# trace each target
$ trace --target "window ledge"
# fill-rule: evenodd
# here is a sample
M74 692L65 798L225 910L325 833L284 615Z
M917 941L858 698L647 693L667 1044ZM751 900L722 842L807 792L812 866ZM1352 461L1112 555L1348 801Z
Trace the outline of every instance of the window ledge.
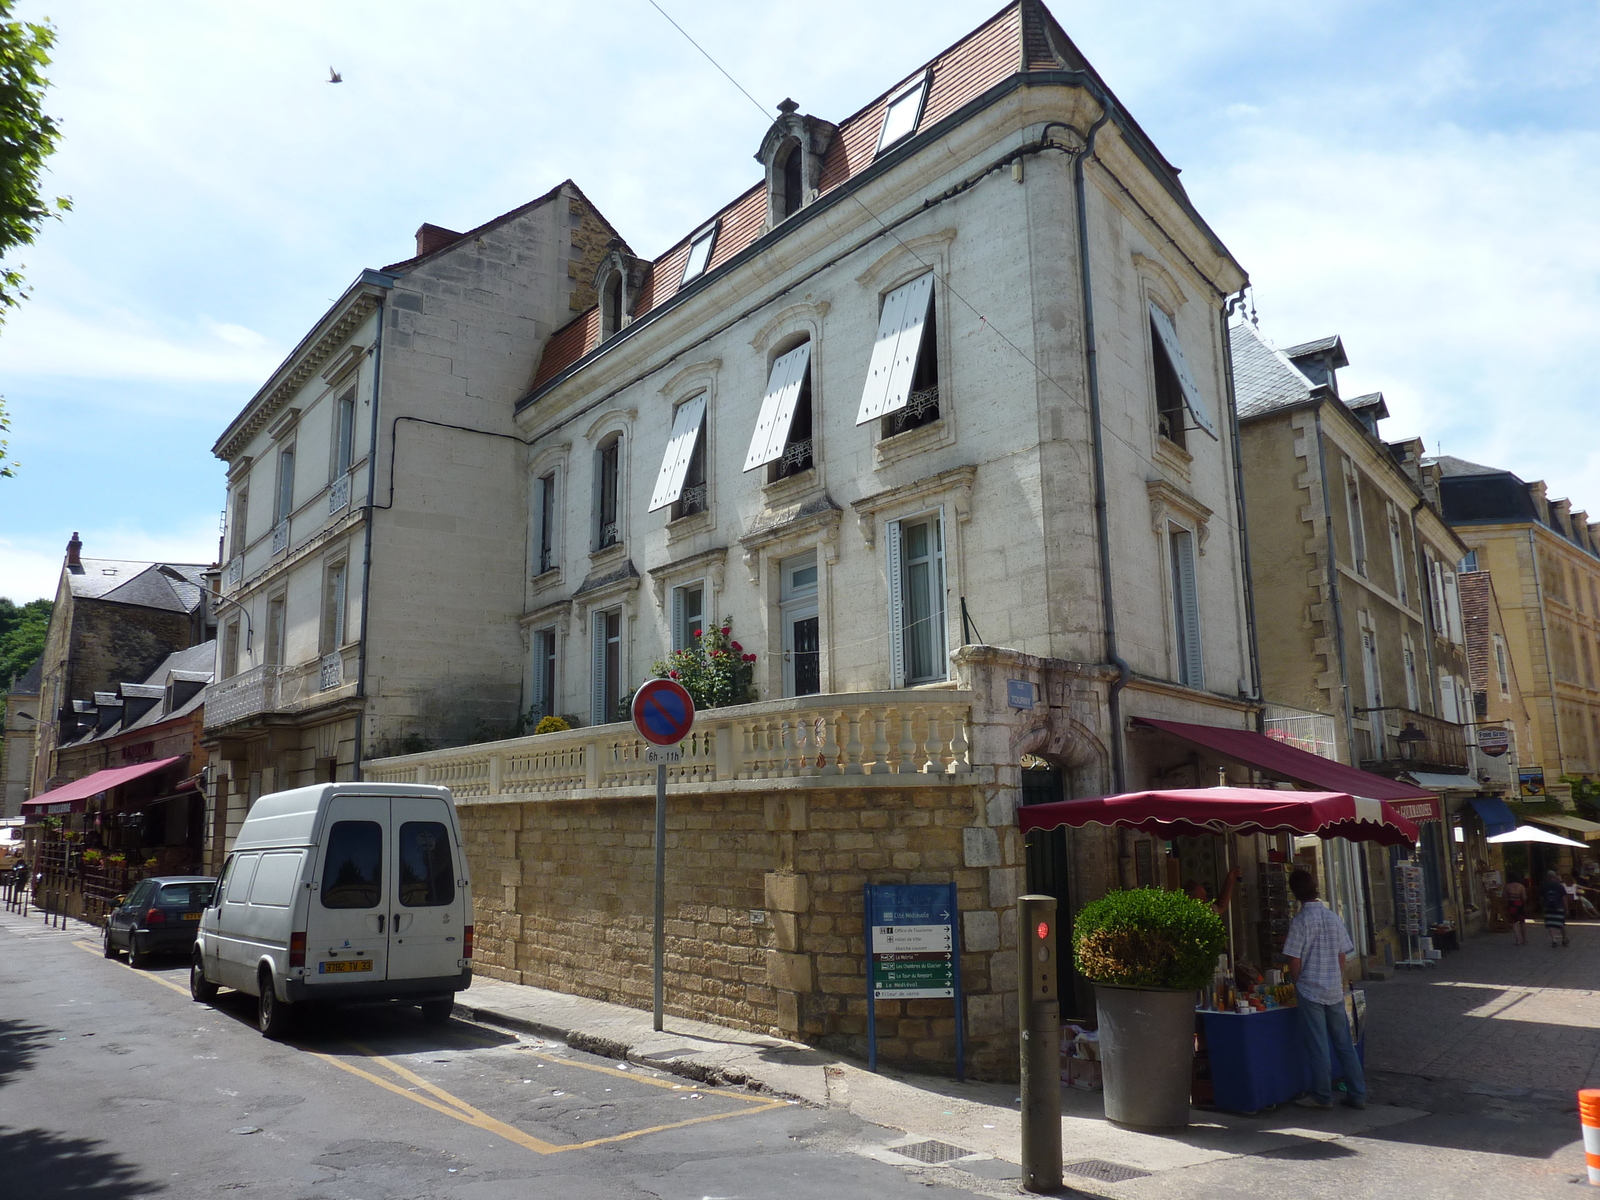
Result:
M559 585L562 580L562 567L556 566L532 578L530 582L530 587L533 592L539 593Z
M1154 456L1156 463L1177 475L1186 483L1190 482L1193 457L1187 450L1181 447L1162 434L1158 433Z
M619 561L625 557L625 547L623 541L619 541L601 549L592 551L589 556L593 568L601 568L615 560Z
M874 447L875 469L880 469L918 454L953 444L955 437L954 425L941 415L938 419L917 428L879 440Z
M671 520L666 524L666 543L672 545L715 528L715 521L711 509L707 508L698 512Z
M815 464L806 470L762 486L763 503L766 508L775 508L795 503L825 489L825 480L821 467Z

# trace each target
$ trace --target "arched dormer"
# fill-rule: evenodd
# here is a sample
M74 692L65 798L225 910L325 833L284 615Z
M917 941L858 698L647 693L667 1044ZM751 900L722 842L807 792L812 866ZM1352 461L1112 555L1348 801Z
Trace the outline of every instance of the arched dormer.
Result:
M603 342L631 323L633 310L641 292L649 262L632 255L625 243L614 238L596 268L594 282L600 313L599 341Z
M825 154L837 132L837 126L814 116L797 114L798 105L790 98L778 105L780 114L769 129L755 158L765 167L769 207L767 227L771 229L817 197Z

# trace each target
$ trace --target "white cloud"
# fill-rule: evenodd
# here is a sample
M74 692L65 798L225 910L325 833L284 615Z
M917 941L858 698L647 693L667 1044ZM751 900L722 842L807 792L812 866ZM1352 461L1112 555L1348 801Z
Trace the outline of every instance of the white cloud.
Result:
M151 380L177 382L261 383L280 361L283 353L267 345L264 336L245 327L204 317L190 321L162 312L149 317L123 308L70 309L50 301L29 302L7 323L5 339L0 340L0 363L8 374L111 380Z

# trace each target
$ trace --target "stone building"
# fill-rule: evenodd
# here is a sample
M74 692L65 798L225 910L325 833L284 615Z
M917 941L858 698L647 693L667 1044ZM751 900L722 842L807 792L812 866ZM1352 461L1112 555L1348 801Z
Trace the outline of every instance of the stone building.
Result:
M637 1005L649 1001L650 770L619 705L667 654L726 622L754 661L757 701L704 712L668 787L668 1010L862 1050L866 1024L863 883L957 884L970 1070L1015 1074L1015 896L1030 887L1057 894L1065 913L1114 885L1163 882L1168 869L1150 840L1098 829L1023 842L1014 817L1021 802L1259 777L1250 766L1193 740L1219 728L1259 738L1224 308L1246 276L1191 205L1176 173L1040 4L1020 0L850 115L832 121L786 101L757 149L763 179L651 261L614 247L596 266L597 304L551 335L515 421L526 441L529 565L520 630L526 705L577 722L571 731L369 762L368 779L446 783L460 802L474 862L480 971ZM946 998L878 1004L884 1058L951 1066L956 1013Z
M40 663L38 727L31 792L36 798L63 779L57 749L77 739L94 726L94 694L114 693L123 681L143 679L170 654L210 640L215 623L204 585L205 564L153 563L82 557L82 543L75 532L70 540Z
M1489 574L1504 617L1504 647L1532 714L1530 737L1518 750L1520 767L1542 770L1544 793L1565 807L1571 807L1571 788L1564 778L1600 779L1600 527L1565 499L1549 499L1544 482L1527 483L1509 471L1442 455L1431 463L1440 475L1443 514L1469 551L1475 568Z
M1461 925L1478 911L1456 862L1455 825L1476 820L1469 800L1480 791L1468 751L1473 706L1458 571L1467 551L1439 514L1437 473L1421 464L1421 441L1384 442L1377 426L1388 414L1381 392L1343 399L1336 372L1349 363L1337 335L1278 350L1247 320L1231 327L1232 358L1238 402L1263 694L1269 701L1332 716L1333 757L1400 782L1393 792L1372 791L1420 823L1428 923ZM1350 926L1360 952L1381 969L1388 955L1403 958L1392 896L1394 850L1333 840L1324 845L1333 903Z
M22 802L31 794L34 757L40 713L39 705L42 659L34 662L26 672L11 682L5 700L3 763L3 795L0 799L0 819L20 816Z
M530 385L547 335L594 302L593 273L602 253L627 250L575 185L569 183L463 234L426 223L417 230L414 257L359 275L223 432L212 449L229 466L225 563L216 582L220 623L215 684L206 703L207 744L221 764L213 800L225 844L257 795L319 781L358 778L361 756L510 734L522 710L520 615L528 550L523 450L511 412Z

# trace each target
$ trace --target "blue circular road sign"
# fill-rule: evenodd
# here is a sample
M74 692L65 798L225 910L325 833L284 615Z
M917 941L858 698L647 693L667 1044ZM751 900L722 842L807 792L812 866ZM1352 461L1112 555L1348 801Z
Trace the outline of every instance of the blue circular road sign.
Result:
M661 746L676 746L688 734L694 722L695 710L692 698L683 686L671 679L652 679L643 684L635 694L631 707L632 721L641 737L653 744Z

